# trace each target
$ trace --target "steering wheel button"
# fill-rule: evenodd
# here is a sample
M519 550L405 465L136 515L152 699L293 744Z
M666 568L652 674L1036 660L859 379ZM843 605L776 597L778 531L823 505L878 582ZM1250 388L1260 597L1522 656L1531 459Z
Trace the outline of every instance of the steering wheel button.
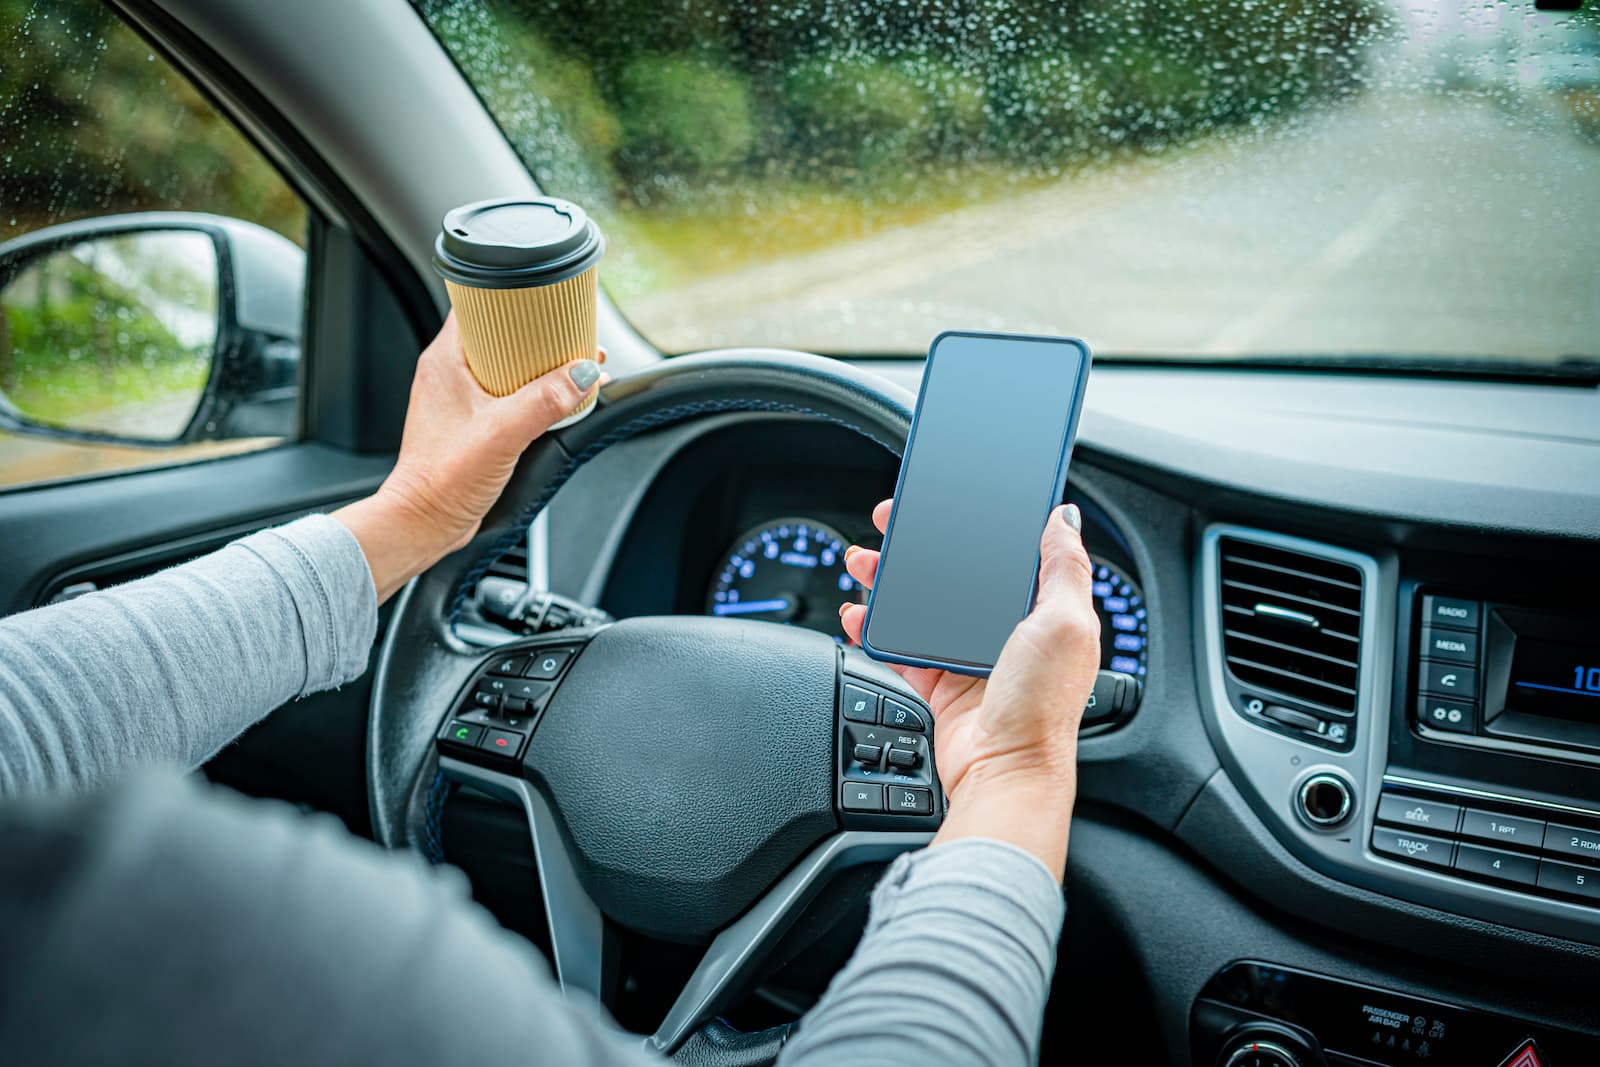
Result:
M523 710L537 709L553 688L550 684L536 681L509 681L507 685L506 695L508 703L513 700L524 702Z
M884 789L883 785L847 782L843 786L842 805L843 810L855 812L882 812L884 808Z
M875 766L880 762L883 746L868 744L855 744L853 751L853 757L859 763L869 766Z
M486 710L492 713L498 710L502 699L500 695L492 692L477 691L472 694L470 703L473 707Z
M450 723L441 738L445 742L452 745L463 747L472 747L476 746L484 730L481 726L457 720Z
M478 745L479 750L508 758L516 758L520 753L525 735L513 731L498 729L488 729Z
M844 718L852 721L877 724L878 720L879 695L861 686L846 684L844 688L841 708Z
M885 698L882 720L884 725L910 731L925 732L926 724L918 711L896 700Z
M932 795L930 790L895 786L890 786L887 791L888 795L888 811L892 813L915 815L927 815L932 813Z
M529 657L523 675L528 678L547 680L554 679L559 673L571 656L570 650L557 649L537 652Z
M527 659L522 656L507 656L500 659L491 665L490 673L497 676L520 677L527 665Z
M478 682L477 691L481 693L488 693L497 696L504 696L513 682L509 680L495 677L488 677Z
M914 768L918 766L920 758L917 752L908 749L896 748L891 747L888 751L888 762L891 766L901 768Z

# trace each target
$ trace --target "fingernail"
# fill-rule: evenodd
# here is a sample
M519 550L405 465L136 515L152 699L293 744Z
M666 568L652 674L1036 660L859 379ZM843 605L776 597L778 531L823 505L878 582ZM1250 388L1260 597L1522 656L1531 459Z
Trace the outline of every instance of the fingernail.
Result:
M578 362L569 370L569 375L574 384L581 390L585 392L599 380L601 373L599 366L595 361L586 359Z
M853 552L859 550L859 546L855 545L851 545L845 548L844 558L847 563Z
M838 609L838 613L841 618L847 610L850 605L847 603L841 603Z
M1067 504L1063 509L1063 521L1073 529L1081 534L1082 528L1082 520L1079 508L1074 504Z

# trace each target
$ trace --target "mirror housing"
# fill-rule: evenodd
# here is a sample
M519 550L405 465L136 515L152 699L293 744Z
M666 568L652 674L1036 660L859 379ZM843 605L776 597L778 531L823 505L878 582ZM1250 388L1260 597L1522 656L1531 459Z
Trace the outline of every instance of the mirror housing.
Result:
M182 432L173 437L153 438L65 427L32 419L0 394L0 431L88 443L168 447L202 441L249 437L289 437L297 432L307 260L304 251L281 235L256 224L209 214L185 212L140 212L87 219L43 228L0 244L0 294L30 265L52 253L109 238L160 232L200 233L209 238L216 255L217 330L210 354L210 370L194 410Z

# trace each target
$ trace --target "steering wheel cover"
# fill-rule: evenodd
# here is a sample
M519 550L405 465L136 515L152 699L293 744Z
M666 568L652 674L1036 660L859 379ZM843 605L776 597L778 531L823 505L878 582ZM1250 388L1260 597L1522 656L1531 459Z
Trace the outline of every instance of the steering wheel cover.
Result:
M654 429L725 412L766 412L815 418L861 434L897 456L903 452L914 403L912 393L876 375L824 357L780 350L733 349L671 359L605 386L593 413L581 422L539 438L523 453L506 489L471 542L410 583L398 601L381 650L369 714L367 764L369 802L374 838L388 847L416 846L426 840L428 800L437 764L432 742L447 699L465 683L484 651L462 643L452 628L474 585L579 468L610 447Z

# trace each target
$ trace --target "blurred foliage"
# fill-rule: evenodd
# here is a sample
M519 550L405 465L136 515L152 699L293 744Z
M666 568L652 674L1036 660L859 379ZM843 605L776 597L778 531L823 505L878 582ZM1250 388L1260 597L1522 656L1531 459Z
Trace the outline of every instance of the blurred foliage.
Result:
M153 49L97 0L0 0L0 240L47 225L85 217L141 210L205 211L261 223L304 246L307 214L301 200L253 146Z
M197 403L210 371L211 344L184 344L139 296L64 250L32 262L0 292L0 397L27 418L46 424L79 429L105 428L107 413L185 396ZM209 298L215 311L215 292Z
M1355 90L1365 48L1387 26L1388 10L1373 0L911 0L891 5L862 0L686 0L667 13L646 0L421 0L422 11L476 84L505 80L508 65L556 109L610 110L624 135L615 148L590 153L587 195L596 183L625 202L648 202L677 179L763 177L831 181L872 178L878 171L1006 159L1054 171L1119 146L1158 147L1234 124L1256 123L1304 104ZM502 122L526 106L504 91L486 94ZM593 77L575 96L563 63L581 62ZM518 149L540 153L513 135ZM574 141L593 144L575 127Z

